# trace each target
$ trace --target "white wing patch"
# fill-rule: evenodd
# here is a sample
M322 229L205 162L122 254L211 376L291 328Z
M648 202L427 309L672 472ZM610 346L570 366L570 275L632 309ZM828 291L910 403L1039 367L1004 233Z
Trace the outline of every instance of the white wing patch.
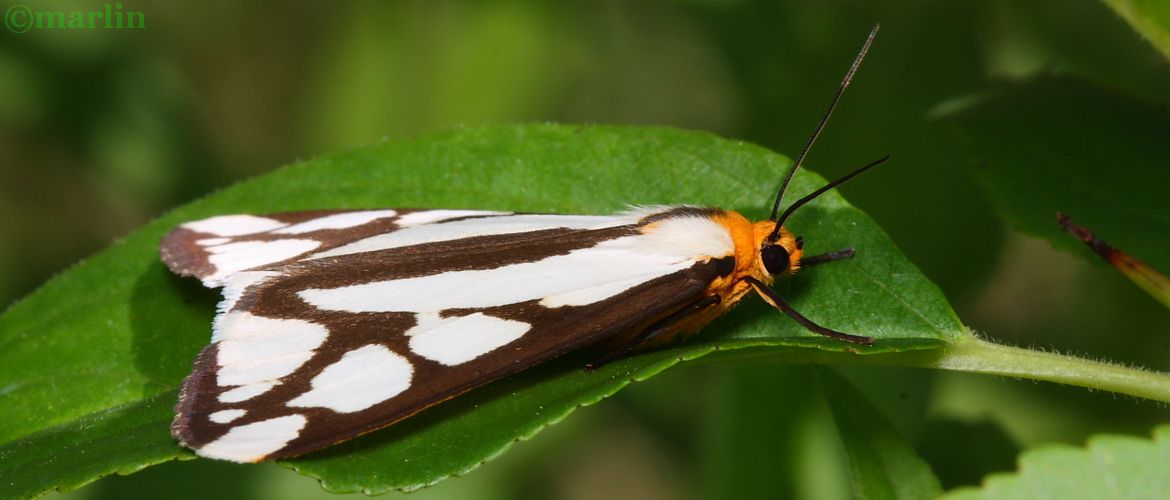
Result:
M297 293L306 302L321 309L354 312L406 312L425 313L457 308L483 308L541 299L543 306L551 307L588 305L614 296L639 284L686 268L701 260L728 255L734 252L734 243L725 228L707 218L666 219L649 233L606 240L594 246L535 261L482 270L456 271L433 275L325 289L307 289ZM696 231L710 240L700 244L688 243L680 238L684 231ZM417 229L431 228L437 226L421 226Z
M735 244L727 228L706 217L678 217L652 223L643 229L645 237L639 240L638 251L654 253L665 253L696 257L721 257L734 254Z
M231 237L258 233L273 230L287 225L286 223L273 219L248 215L228 215L214 217L184 224L180 226L201 233L207 233L223 237Z
M630 216L572 216L550 215L506 215L465 220L449 223L439 223L408 226L392 232L373 236L345 245L312 255L309 259L314 259L396 248L420 244L455 240L469 237L518 233L560 228L575 229L598 229L636 223L637 219ZM407 218L416 214L407 214L401 218ZM421 220L424 216L416 216L416 220ZM479 212L479 214L490 214L490 212Z
M248 241L224 244L206 247L209 253L208 262L215 267L215 272L203 279L204 284L210 287L220 286L225 278L241 271L286 260L308 252L320 246L321 242L305 239L288 239L284 240L260 241Z
M229 423L245 415L246 411L242 409L228 409L215 412L209 415L209 420L216 423L223 424Z
M348 228L363 225L378 219L394 217L398 212L394 210L374 210L368 211L346 212L325 216L272 231L275 234L299 234L328 229L332 230Z
M441 318L436 312L417 315L418 324L405 333L411 338L409 345L413 352L428 359L450 366L457 365L469 361L518 339L532 327L529 323L498 318L479 313L463 316Z
M230 275L223 282L223 287L221 291L223 299L218 306L218 311L223 312L231 311L242 295L249 287L259 284L269 278L280 275L280 273L273 271L247 271Z
M662 272L636 275L622 280L605 281L598 283L593 283L580 288L553 293L540 299L539 305L550 308L569 306L586 305L606 299L647 281L689 266L679 266L676 268L668 268Z
M340 413L350 413L362 410L394 397L409 388L414 370L408 360L381 345L371 344L348 352L337 362L324 368L311 382L311 390L288 402L289 407L324 407Z
M244 386L272 381L290 374L311 358L315 350L323 343L329 332L324 326L303 320L266 318L241 311L234 311L217 315L213 329L213 340L218 342L217 365L217 384L221 386Z
M219 395L218 401L222 403L236 403L244 401L263 394L277 385L277 381L268 381L264 382L259 382L241 386L224 392Z
M252 462L257 461L282 448L290 441L296 438L307 421L303 415L289 415L231 428L227 433L218 439L195 450L198 455L210 458Z

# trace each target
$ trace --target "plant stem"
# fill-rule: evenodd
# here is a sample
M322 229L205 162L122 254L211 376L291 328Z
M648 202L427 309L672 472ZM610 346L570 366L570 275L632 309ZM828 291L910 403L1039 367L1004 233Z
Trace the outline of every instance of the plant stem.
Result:
M1052 382L1128 395L1141 398L1170 403L1170 373L1152 371L1054 353L999 344L982 340L973 335L967 335L960 339L936 349L862 355L800 348L775 350L738 349L721 351L714 356L705 356L696 360L701 363L728 359L763 358L783 361L827 364L859 364L940 369Z
M1047 381L1123 394L1170 403L1170 373L1156 372L1054 353L1021 348L993 343L969 335L964 340L946 346L936 351L926 351L879 356L886 359L872 361L893 364L915 366Z

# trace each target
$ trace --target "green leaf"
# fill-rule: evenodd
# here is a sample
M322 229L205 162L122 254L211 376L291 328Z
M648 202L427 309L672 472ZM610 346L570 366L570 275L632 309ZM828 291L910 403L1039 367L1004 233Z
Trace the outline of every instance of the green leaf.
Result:
M4 496L14 498L35 496L54 486L64 490L74 489L110 473L128 474L148 466L181 457L193 457L190 453L176 452L168 429L178 391L168 391L137 402L80 417L71 422L5 443L0 449L0 475L3 479Z
M1097 260L1079 241L1063 232L1056 220L1056 212L1062 211L1112 244L1157 269L1170 272L1170 200L1166 195L1170 180L1170 117L1166 110L1071 79L1060 78L1008 86L944 106L944 114L953 124L978 161L977 177L1000 213L1014 226L1024 232L1049 240L1054 246Z
M994 474L986 478L981 488L960 488L943 497L952 500L1009 499L1110 498L1143 499L1163 498L1170 489L1170 475L1165 473L1170 460L1170 426L1162 426L1154 429L1153 440L1123 435L1098 435L1091 438L1085 448L1062 445L1044 447L1026 452L1020 457L1018 471L1010 474Z
M661 128L584 127L527 125L468 129L388 142L318 158L242 183L171 212L53 280L0 317L0 452L11 469L60 453L85 454L92 463L84 472L43 459L36 474L0 472L15 490L33 492L80 485L105 473L135 469L166 458L190 456L174 443L158 438L135 454L101 447L142 418L143 403L154 398L169 400L207 340L217 294L190 280L171 276L158 260L156 246L164 233L181 222L219 214L272 212L315 208L440 207L571 213L612 213L632 204L685 203L723 206L761 219L788 160L761 148L700 133ZM586 357L570 356L479 389L400 424L286 464L321 481L328 490L377 492L417 488L471 469L586 404L595 402L635 380L645 379L678 362L718 350L748 348L802 358L813 352L849 362L858 348L818 337L754 301L715 323L692 342L617 362L589 374L581 370ZM778 286L793 305L823 325L880 339L866 354L937 347L964 337L963 329L942 295L899 252L872 221L832 193L799 212L788 226L806 237L808 251L815 253L853 246L859 251L855 259L811 269ZM810 192L825 181L804 171L796 178L788 200ZM165 435L168 419L163 411L153 418L152 437ZM67 436L79 446L67 450L46 435Z
M1137 31L1168 58L1170 58L1170 4L1162 0L1104 0L1114 11L1124 19Z
M863 395L841 376L828 369L819 369L817 373L838 428L853 473L855 498L864 499L888 499L935 498L941 491L938 479L913 448L881 412L865 399Z

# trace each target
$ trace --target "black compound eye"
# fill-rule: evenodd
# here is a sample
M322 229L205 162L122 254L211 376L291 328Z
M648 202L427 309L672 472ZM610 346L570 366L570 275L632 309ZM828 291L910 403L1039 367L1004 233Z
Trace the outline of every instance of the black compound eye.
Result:
M790 256L787 250L783 247L779 245L773 244L764 247L761 252L761 256L765 267L769 274L774 276L786 272L789 268L790 260Z

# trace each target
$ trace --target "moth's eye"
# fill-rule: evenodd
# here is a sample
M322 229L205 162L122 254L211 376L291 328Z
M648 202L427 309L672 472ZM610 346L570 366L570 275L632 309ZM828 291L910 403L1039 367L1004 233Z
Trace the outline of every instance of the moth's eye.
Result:
M761 251L761 256L765 267L769 274L775 276L783 273L788 270L790 262L790 256L787 250L783 246L776 244L764 246Z

